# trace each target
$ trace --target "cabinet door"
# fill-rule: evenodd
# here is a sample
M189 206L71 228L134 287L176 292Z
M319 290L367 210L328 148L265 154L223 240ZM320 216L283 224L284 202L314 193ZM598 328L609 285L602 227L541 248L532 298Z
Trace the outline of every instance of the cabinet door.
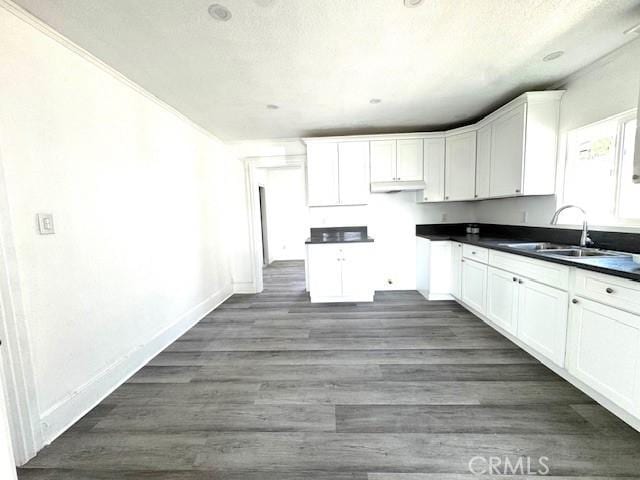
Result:
M369 243L357 243L359 244L345 245L341 246L339 250L342 259L341 263L342 271L342 296L356 296L361 297L373 294L372 252L373 244Z
M527 279L519 280L519 299L517 329L517 337L561 367L565 365L565 350L567 333L568 313L568 293Z
M490 193L491 197L512 196L522 194L524 160L524 140L526 105L522 105L493 122L493 130L491 148L491 180Z
M337 205L339 201L338 178L338 147L336 143L320 143L307 145L307 180L308 202L308 206L316 206Z
M461 297L461 288L462 266L462 253L463 247L461 243L454 242L452 243L451 260L451 293L455 298L460 299Z
M424 139L424 179L426 187L423 193L423 200L437 202L444 200L445 161L445 138Z
M640 412L640 317L596 302L578 298L576 304L572 304L570 311L571 316L567 357L569 372L582 381L617 404L636 415Z
M396 181L418 181L423 180L423 139L407 139L397 141L397 158Z
M487 281L487 317L497 325L509 332L515 335L517 328L518 300L518 294L519 288L518 279L514 274L493 268L489 266Z
M370 164L371 182L388 182L395 181L396 177L396 140L388 141L374 141L370 142Z
M491 153L492 125L488 124L479 130L477 134L477 154L476 173L475 198L479 199L488 198L490 194Z
M446 160L445 171L445 200L451 201L464 200L473 200L475 192L476 148L476 131L452 136L446 138L446 149L445 156Z
M327 245L308 245L308 255L309 289L312 297L337 297L342 295L342 274L341 270L342 260L342 256L337 244L331 244Z
M369 175L369 142L346 142L338 144L339 158L339 203L342 205L360 205L368 203L370 190Z
M461 300L469 306L480 313L485 314L486 298L487 266L478 262L462 259L462 266L461 293Z

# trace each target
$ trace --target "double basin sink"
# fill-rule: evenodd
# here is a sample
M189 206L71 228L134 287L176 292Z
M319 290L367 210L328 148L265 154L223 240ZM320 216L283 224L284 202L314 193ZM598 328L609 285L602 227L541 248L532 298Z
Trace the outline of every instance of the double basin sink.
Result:
M622 257L631 255L621 252L610 251L593 248L557 244L546 242L535 242L533 243L511 243L499 244L502 246L519 250L560 257L579 258L606 257Z

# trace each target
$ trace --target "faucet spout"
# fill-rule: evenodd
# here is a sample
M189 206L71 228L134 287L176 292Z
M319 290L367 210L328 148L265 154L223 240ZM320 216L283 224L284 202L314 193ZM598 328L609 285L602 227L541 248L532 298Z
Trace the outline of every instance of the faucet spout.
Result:
M583 225L581 238L580 243L580 247L586 247L592 245L593 243L589 236L588 227L587 215L586 211L582 208L576 205L566 205L561 207L554 213L550 223L552 225L557 225L560 213L568 209L573 208L577 209L582 213L583 217Z

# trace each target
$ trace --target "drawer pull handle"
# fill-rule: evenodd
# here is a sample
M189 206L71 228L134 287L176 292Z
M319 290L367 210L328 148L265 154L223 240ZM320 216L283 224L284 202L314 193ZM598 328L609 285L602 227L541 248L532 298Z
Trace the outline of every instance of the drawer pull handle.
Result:
M610 294L614 293L614 290L612 288L608 287L607 289L606 287L606 293Z
M578 304L579 303L577 299L573 298L575 299L572 299L572 303L574 304Z

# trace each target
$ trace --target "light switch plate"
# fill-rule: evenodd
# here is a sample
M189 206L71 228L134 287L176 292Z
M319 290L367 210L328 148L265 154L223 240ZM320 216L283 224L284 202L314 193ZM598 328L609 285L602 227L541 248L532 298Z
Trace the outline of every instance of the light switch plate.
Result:
M54 234L55 232L54 224L53 219L53 215L48 213L38 213L37 216L39 231L40 235Z

